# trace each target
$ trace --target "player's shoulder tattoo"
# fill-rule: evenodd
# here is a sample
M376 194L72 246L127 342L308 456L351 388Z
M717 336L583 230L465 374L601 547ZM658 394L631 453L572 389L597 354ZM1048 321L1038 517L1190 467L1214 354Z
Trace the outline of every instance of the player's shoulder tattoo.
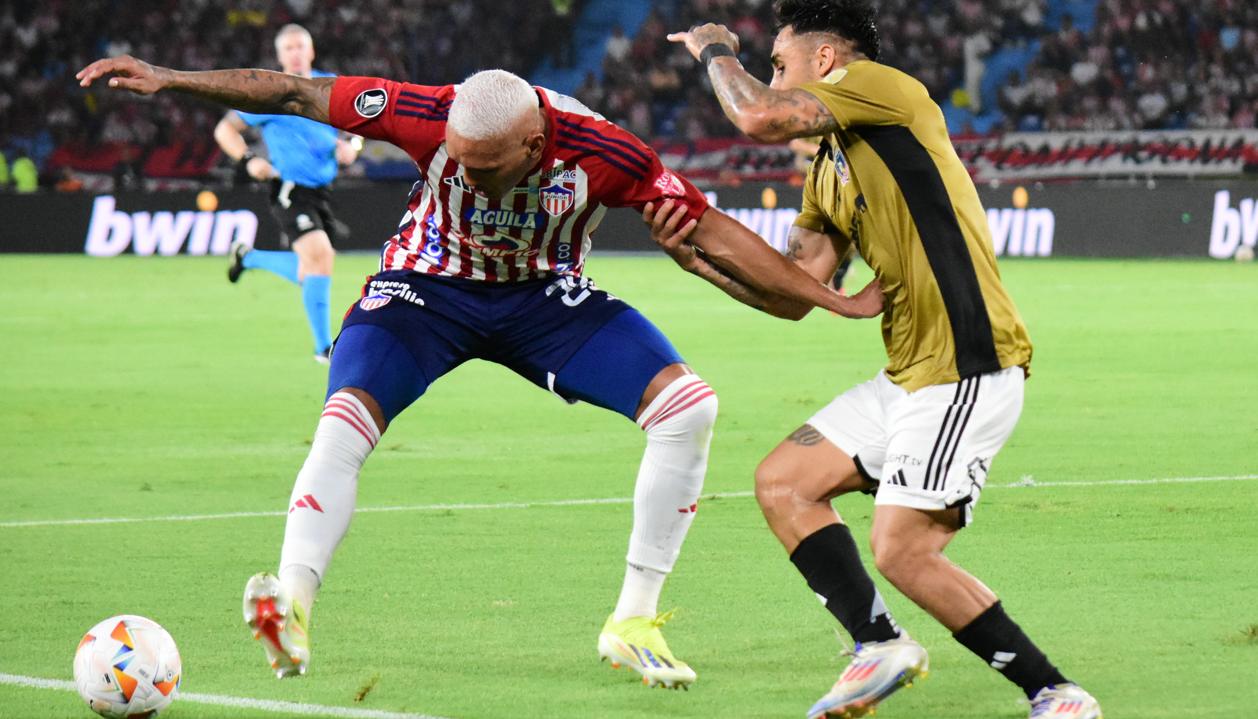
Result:
M817 444L824 439L820 432L810 425L804 424L789 435L788 440L796 444L803 446L812 446Z

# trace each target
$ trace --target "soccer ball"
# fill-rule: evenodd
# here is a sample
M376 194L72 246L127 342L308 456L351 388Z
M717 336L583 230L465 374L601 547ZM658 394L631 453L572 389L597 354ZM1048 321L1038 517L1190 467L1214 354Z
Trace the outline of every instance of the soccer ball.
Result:
M74 660L74 675L77 691L95 713L110 719L154 717L176 698L181 678L181 660L175 642L169 633L154 621L139 616L121 615L103 620L88 631L79 643Z

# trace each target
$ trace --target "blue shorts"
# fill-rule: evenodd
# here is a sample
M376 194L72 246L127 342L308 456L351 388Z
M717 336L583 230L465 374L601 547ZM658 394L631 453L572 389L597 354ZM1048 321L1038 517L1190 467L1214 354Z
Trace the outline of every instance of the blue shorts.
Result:
M559 276L508 284L495 284L390 270L369 278L361 298L348 312L333 351L327 396L347 386L364 390L374 398L389 421L423 394L432 382L469 359L484 359L509 368L540 387L570 401L582 400L634 418L645 388L661 369L683 360L664 335L631 306L601 290L585 277Z

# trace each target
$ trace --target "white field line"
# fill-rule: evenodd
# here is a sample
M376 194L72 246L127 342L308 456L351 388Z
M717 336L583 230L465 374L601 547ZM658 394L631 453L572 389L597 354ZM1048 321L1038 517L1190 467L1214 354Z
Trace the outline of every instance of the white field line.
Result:
M190 703L259 710L290 716L298 715L355 719L446 719L435 716L367 709L331 706L262 699L194 693L180 692L176 701L181 704ZM0 685L12 685L33 688L67 691L77 691L74 682L0 673Z
M413 512L495 510L578 506L631 504L633 497L596 498L495 503L460 503L359 507L354 513ZM0 529L57 526L222 520L244 518L283 517L287 513L282 511L257 511L205 514L173 515L142 517L118 517L9 521L0 522ZM1026 479L1011 483L987 485L986 489L1024 489L1147 485L1234 482L1258 480L1258 474L1238 475L1106 480L1072 482L1066 481L1040 481ZM755 494L750 491L704 494L702 500L748 498Z

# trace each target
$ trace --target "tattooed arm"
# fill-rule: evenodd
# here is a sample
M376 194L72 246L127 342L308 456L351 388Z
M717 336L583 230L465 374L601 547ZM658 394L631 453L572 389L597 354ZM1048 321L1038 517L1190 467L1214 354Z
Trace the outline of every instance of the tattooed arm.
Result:
M828 109L813 94L797 89L781 91L773 90L747 73L735 57L718 57L708 67L709 76L716 95L727 117L747 136L759 142L776 144L797 138L827 135L838 129L837 121Z
M272 71L250 69L183 72L152 65L129 56L98 60L75 74L82 87L88 87L96 80L109 75L108 87L129 90L138 94L149 95L166 89L212 101L246 112L300 115L322 123L329 122L329 103L335 78L329 77L309 79Z
M881 313L883 300L879 283L875 280L853 297L842 296L824 285L832 277L840 257L832 237L794 226L789 237L789 249L784 259L752 232L718 210L710 208L699 222L692 220L683 225L686 215L684 206L673 206L671 199L657 209L650 204L644 208L643 219L651 228L652 238L684 269L708 281L739 302L780 318L800 320L815 306L821 306L845 317L856 318L874 317ZM780 274L774 264L784 265L789 271L780 275L791 279L791 284L764 282L763 274ZM774 263L761 262L757 258L766 251L773 257ZM754 254L758 260L749 261L747 257Z
M763 143L782 143L795 138L826 135L838 129L838 122L829 109L811 93L798 89L774 90L747 73L735 56L715 57L708 65L708 73L715 93L726 115L745 135ZM725 44L737 52L738 38L723 26L707 24L683 33L669 34L668 40L683 43L698 60L704 48L712 44Z

